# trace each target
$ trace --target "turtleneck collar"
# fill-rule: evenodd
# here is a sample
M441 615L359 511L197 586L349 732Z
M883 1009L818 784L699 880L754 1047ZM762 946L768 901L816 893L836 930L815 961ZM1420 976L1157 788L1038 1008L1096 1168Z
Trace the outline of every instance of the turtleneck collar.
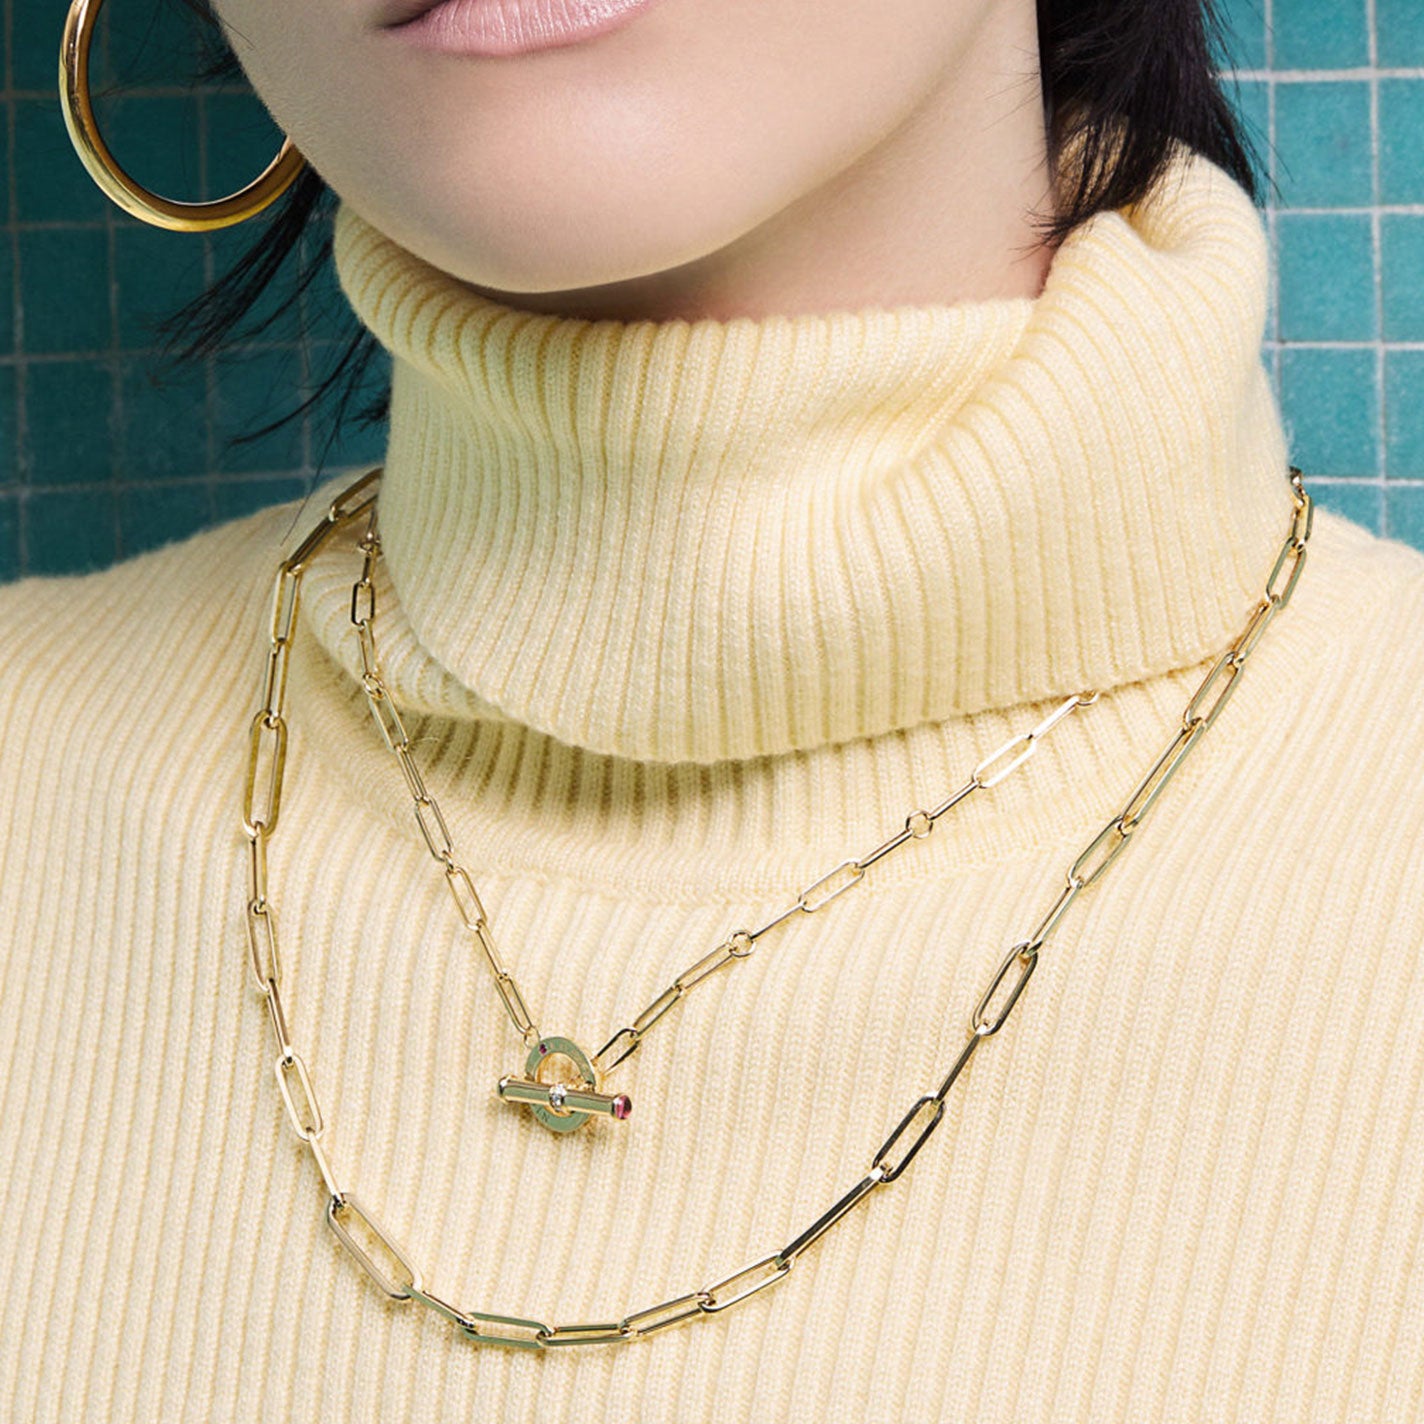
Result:
M1202 662L1240 631L1289 518L1285 441L1259 352L1267 293L1266 235L1248 196L1221 170L1182 149L1149 202L1081 224L1057 250L1040 297L758 318L616 322L529 313L486 298L404 250L343 204L336 217L335 252L341 283L357 314L395 358L390 434L379 504L388 579L379 614L386 676L408 707L451 716L514 720L578 747L651 762L710 761L785 752L1151 676ZM335 624L319 636L349 666L350 641Z

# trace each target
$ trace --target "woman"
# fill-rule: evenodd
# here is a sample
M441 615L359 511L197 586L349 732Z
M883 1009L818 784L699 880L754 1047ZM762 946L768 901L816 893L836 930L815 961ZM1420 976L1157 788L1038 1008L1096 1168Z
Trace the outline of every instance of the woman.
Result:
M5 588L3 959L5 1207L0 1414L17 1419L1412 1419L1424 1390L1422 1077L1424 557L1309 505L1260 364L1268 251L1195 4L1034 7L1024 0L448 5L218 0L224 32L273 115L341 200L334 246L344 292L395 361L388 455L380 478L224 526L90 577Z

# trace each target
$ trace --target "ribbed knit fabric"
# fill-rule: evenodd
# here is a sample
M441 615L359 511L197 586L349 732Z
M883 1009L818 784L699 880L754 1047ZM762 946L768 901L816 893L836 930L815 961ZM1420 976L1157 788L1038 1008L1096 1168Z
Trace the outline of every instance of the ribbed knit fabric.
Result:
M420 764L541 1028L595 1049L732 929L763 924L838 862L867 853L1074 690L1101 689L1004 782L975 794L813 916L798 912L664 1016L608 1084L633 1096L633 1118L554 1136L493 1092L526 1056L419 834L402 779L367 712L348 609L361 558L344 530L307 573L290 681L287 780L270 866L290 1035L312 1071L331 1168L407 1249L431 1291L463 1308L564 1322L613 1320L714 1282L784 1246L863 1176L900 1113L945 1076L1004 951L1044 918L1073 859L1158 757L1210 663L1243 627L1290 522L1284 435L1259 358L1268 255L1258 214L1223 172L1182 156L1149 204L1096 218L1067 239L1038 298L689 324L591 322L519 312L470 293L341 209L336 248L344 290L396 359L376 635ZM280 1104L268 1016L248 970L241 793L275 568L344 479L307 504L269 510L89 576L0 589L6 668L0 712L0 1420L732 1421L1419 1420L1424 1406L1424 556L1320 511L1305 568L1212 728L1116 861L1064 916L1005 1029L978 1047L924 1150L752 1299L628 1344L534 1352L476 1346L430 1309L387 1300L327 1229L321 1178Z

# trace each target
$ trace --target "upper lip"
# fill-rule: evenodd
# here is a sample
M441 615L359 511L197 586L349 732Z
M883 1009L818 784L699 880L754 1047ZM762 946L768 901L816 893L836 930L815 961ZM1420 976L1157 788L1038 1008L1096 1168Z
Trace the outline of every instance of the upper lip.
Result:
M445 0L386 0L384 17L380 23L383 28L395 27L414 20L441 4Z

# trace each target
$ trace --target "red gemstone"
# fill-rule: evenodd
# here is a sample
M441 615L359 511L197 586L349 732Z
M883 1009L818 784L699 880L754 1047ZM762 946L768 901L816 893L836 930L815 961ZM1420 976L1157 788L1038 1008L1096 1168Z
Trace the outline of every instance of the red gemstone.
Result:
M615 1098L613 1106L613 1114L616 1119L627 1119L631 1113L631 1100L626 1094L620 1094Z

